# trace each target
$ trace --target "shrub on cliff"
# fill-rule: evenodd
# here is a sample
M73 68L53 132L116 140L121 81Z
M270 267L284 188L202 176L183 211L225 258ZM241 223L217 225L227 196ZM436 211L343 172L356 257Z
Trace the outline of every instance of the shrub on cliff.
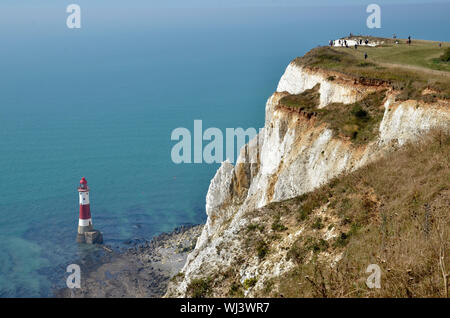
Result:
M257 279L255 278L248 278L250 279L246 279L243 283L243 285L246 290L256 285L257 281Z
M267 254L269 250L267 243L263 241L259 241L256 250L257 248L257 254L260 260L264 259Z
M187 288L187 292L190 297L195 298L204 298L208 296L210 294L211 290L211 278L202 279L198 278L200 279L193 279L190 283Z
M444 53L440 56L440 60L445 62L449 62L450 60L450 47L446 49Z

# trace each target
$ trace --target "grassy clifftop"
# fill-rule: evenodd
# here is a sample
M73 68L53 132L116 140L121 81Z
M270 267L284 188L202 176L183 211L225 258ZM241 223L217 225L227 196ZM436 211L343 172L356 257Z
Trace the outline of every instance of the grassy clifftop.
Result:
M409 46L404 39L397 44L391 40L386 39L385 44L375 47L348 47L319 47L312 50L303 56L295 59L295 63L312 68L318 68L340 72L358 78L372 79L389 83L395 89L402 91L401 99L413 99L422 98L422 93L424 89L428 88L434 91L428 98L439 98L450 99L450 63L447 57L450 43L442 42L440 47L438 42L414 40ZM363 58L366 52L369 58Z
M298 65L310 68L332 71L342 73L354 78L361 83L376 84L382 84L385 89L381 89L369 95L362 100L349 105L344 105L340 103L332 103L323 108L318 108L320 96L318 85L297 95L287 94L279 100L279 105L299 112L310 118L314 116L316 124L326 123L337 135L350 140L356 145L366 143L374 139L378 133L378 127L383 115L384 108L383 104L386 93L390 86L396 95L395 100L402 101L410 99L419 100L426 103L433 103L439 100L450 100L450 43L442 43L427 41L414 41L408 45L405 40L401 40L397 43L391 39L368 38L372 41L384 42L376 47L361 47L319 47L312 50L305 55L294 60ZM328 81L334 81L336 76L329 76ZM363 57L368 53L368 58Z

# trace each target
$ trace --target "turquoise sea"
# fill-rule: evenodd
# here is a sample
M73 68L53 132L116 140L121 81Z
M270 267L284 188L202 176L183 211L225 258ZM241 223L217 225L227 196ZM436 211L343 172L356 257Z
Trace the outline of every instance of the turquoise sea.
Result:
M276 88L278 80L291 60L318 45L326 45L329 40L352 33L391 36L450 40L449 3L383 6L381 30L366 29L365 3L356 5L307 7L266 5L193 7L152 7L150 1L128 7L126 2L105 2L79 1L82 11L82 29L70 31L65 24L65 4L58 5L53 1L45 1L39 6L26 1L5 1L0 7L0 297L51 297L52 288L65 283L65 268L88 250L75 245L78 216L77 184L82 176L86 177L91 188L91 208L94 225L103 232L106 244L120 248L125 240L151 237L180 225L205 222L204 204L207 190L218 164L172 164L170 153L174 142L169 139L173 128L184 127L193 130L194 119L202 119L203 127L234 128L263 127L265 101Z

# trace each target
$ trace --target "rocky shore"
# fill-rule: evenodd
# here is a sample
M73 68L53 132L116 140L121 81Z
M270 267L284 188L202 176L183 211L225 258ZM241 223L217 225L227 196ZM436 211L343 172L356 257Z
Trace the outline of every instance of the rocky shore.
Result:
M190 251L194 249L196 243L204 225L184 226L177 227L173 232L158 235L150 241L131 240L124 243L132 246L126 250L117 252L105 246L100 256L86 258L81 261L81 289L62 288L55 291L55 296L64 298L103 297L162 297L166 291L170 279L178 273L182 268Z

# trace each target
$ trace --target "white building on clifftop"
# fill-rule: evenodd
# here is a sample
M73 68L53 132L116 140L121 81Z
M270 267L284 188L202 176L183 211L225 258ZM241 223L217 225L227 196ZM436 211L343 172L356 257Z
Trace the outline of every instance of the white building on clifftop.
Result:
M362 46L366 46L375 47L381 44L384 44L384 41L370 41L369 38L361 37L354 37L350 38L342 38L335 40L329 42L330 46L339 47L346 47L346 46L350 47L354 47L355 45Z

